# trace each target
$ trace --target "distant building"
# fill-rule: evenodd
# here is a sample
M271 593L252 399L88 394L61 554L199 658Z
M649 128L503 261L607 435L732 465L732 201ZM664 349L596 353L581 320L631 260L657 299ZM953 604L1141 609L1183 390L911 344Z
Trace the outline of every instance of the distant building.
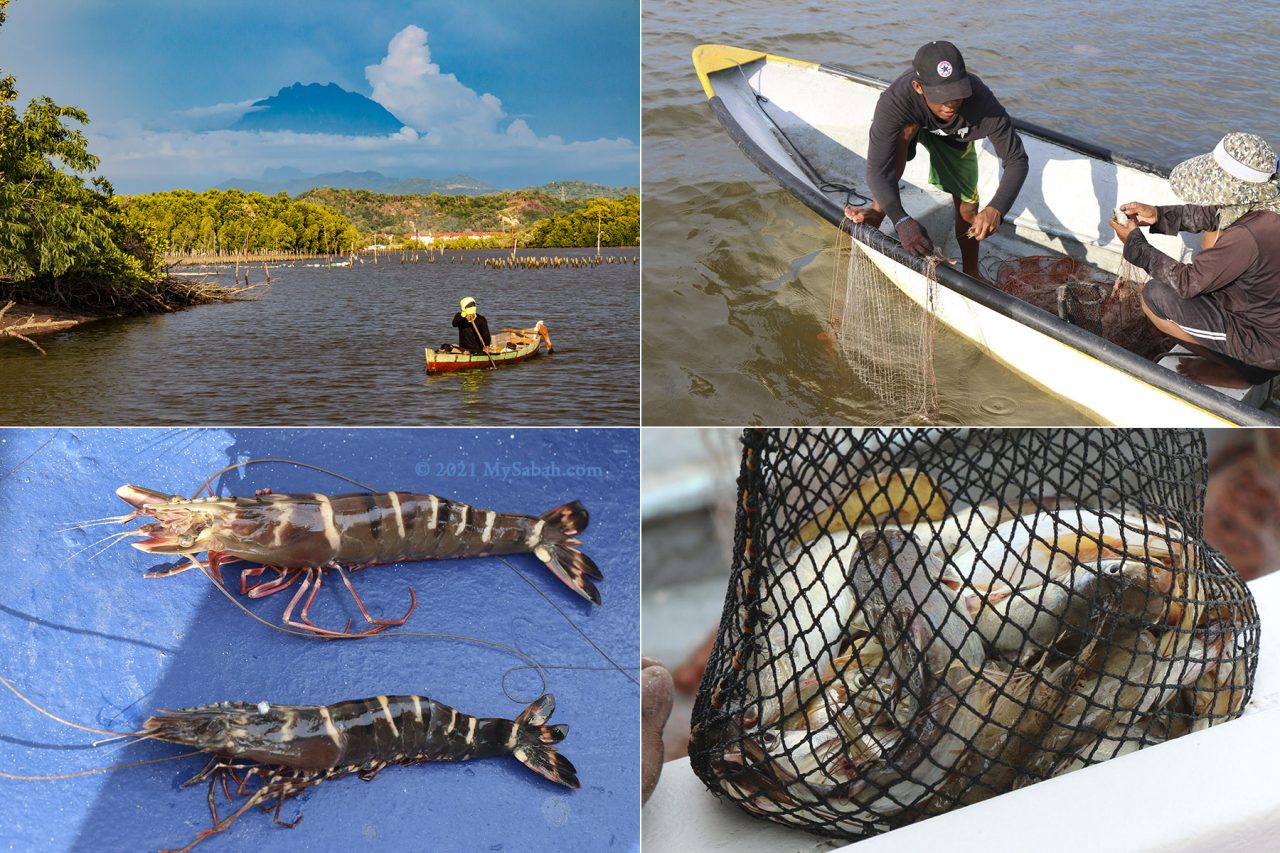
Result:
M469 239L503 238L508 236L502 232L489 232L466 231L460 232L413 233L404 235L404 239L411 240L425 246L429 246L437 242L445 242Z

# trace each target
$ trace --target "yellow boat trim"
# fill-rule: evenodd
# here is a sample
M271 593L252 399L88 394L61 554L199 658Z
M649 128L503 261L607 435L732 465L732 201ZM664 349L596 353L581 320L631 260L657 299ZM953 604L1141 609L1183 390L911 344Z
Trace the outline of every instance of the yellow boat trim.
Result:
M811 62L773 55L753 50L724 45L704 44L695 48L692 53L693 62L707 98L714 97L715 93L709 79L710 74L732 68L762 59L808 67L817 67L818 63Z

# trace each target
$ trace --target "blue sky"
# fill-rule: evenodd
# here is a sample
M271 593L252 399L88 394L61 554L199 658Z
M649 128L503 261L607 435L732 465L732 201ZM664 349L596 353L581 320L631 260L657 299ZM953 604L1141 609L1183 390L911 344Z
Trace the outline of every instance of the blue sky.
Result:
M89 111L92 150L104 159L101 169L122 192L210 186L232 177L258 177L267 167L294 166L306 172L372 169L393 175L437 177L461 173L515 186L567 178L636 185L639 180L639 0L522 0L428 0L329 2L325 0L223 0L198 4L161 0L14 0L0 35L0 72L15 74L22 100L42 94ZM220 131L247 105L295 82L335 83L380 101L416 133L380 139Z

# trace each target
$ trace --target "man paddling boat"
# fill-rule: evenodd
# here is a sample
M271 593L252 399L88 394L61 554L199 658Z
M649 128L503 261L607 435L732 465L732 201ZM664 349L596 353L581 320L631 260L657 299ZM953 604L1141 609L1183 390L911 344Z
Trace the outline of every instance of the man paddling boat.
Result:
M880 96L873 116L867 160L867 176L873 199L869 208L845 207L848 219L879 227L887 212L905 249L919 258L933 253L934 245L922 225L904 211L898 185L907 161L914 158L918 144L930 153L930 183L951 194L956 214L955 229L965 273L979 279L978 242L995 233L1014 202L1028 174L1028 157L1005 109L978 76L968 74L960 51L948 41L933 41L918 49L911 69L895 80ZM979 211L977 160L974 139L990 138L1003 164L1003 173L994 198Z
M1260 137L1239 132L1226 135L1211 153L1192 158L1176 166L1170 174L1171 189L1186 205L1158 207L1134 201L1120 207L1131 220L1123 225L1114 217L1109 224L1124 243L1124 258L1152 275L1142 295L1142 308L1155 327L1211 360L1180 365L1179 371L1202 382L1223 387L1246 387L1269 379L1280 371L1280 188L1275 151ZM1206 232L1205 248L1188 264L1180 263L1151 246L1138 226L1147 225L1153 233Z
M460 312L456 314L451 324L459 329L459 347L468 352L476 354L490 352L492 341L486 318L478 313L477 302L471 297L465 297L460 302Z

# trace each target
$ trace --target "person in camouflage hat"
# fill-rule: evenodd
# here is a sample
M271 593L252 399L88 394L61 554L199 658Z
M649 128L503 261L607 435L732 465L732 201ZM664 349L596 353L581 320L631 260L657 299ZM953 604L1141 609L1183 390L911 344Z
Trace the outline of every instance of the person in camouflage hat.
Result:
M1280 182L1276 152L1261 136L1231 132L1211 152L1180 163L1170 174L1170 187L1186 205L1158 207L1134 201L1120 207L1130 220L1123 225L1114 217L1109 224L1124 243L1124 258L1152 275L1142 294L1143 310L1156 327L1209 360L1179 366L1179 371L1208 384L1230 387L1248 387L1280 374ZM1205 233L1204 249L1185 265L1152 247L1138 226L1149 226L1152 233L1177 234L1184 231Z

